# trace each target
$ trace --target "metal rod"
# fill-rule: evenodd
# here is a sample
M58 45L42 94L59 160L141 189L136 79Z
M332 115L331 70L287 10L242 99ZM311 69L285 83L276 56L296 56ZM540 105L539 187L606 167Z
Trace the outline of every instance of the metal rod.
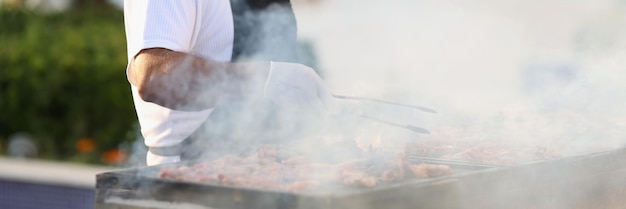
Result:
M425 134L429 134L431 133L427 130L423 128L415 126L409 125L403 125L395 123L380 119L371 117L366 115L359 115L359 117L377 122L391 126L402 128L415 132Z
M379 99L372 98L358 97L353 96L337 95L333 95L334 97L338 99L357 100L375 102L392 105L408 107L417 109L424 112L434 113L438 113L435 110L430 108L421 106L415 105L406 104L393 102Z
M456 160L452 160L437 158L423 157L419 156L409 155L408 158L409 160L420 161L428 163L441 164L460 166L476 167L480 166L481 167L505 167L505 165L495 164L487 164L478 162L462 161Z

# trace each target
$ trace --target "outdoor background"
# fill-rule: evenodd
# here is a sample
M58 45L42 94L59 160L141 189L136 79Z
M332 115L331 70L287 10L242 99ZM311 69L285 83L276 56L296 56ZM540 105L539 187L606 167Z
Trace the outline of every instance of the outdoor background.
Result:
M126 63L126 51L122 11L118 8L111 6L105 1L93 1L86 0L73 2L65 1L4 1L0 11L0 108L0 155L40 158L48 160L76 162L94 164L119 164L127 159L126 154L129 144L136 139L136 117L124 71Z

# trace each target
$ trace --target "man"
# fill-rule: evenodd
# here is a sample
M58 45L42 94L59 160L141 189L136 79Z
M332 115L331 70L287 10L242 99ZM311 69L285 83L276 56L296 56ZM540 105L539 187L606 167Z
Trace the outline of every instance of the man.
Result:
M296 39L295 19L288 0L128 0L124 2L125 25L128 47L128 59L127 76L130 83L142 134L149 149L147 156L148 166L180 161L185 148L180 146L205 123L216 107L242 103L258 98L269 100L279 108L296 112L305 111L324 114L333 109L332 96L319 77L311 68L295 63Z

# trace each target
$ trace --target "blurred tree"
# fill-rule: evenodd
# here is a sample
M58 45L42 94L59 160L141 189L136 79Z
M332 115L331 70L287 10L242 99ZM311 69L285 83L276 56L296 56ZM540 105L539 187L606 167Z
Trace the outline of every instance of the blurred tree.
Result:
M42 14L29 11L0 8L0 24L3 28L0 32L0 118L0 143L6 148L8 137L15 133L22 132L30 134L40 149L40 156L48 159L69 160L94 163L103 163L99 155L134 140L136 136L136 120L128 83L125 76L126 54L122 12L116 9L104 9L86 6L84 9L52 14ZM93 139L93 148L86 149L81 139Z
M7 3L9 5L14 8L23 8L25 4L25 0L8 0Z

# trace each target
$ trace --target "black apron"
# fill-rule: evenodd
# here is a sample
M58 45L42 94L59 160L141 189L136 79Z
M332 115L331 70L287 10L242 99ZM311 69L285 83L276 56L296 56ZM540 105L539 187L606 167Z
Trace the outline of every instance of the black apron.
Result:
M234 24L234 37L232 61L257 60L288 62L297 62L297 35L296 20L289 0L231 0L231 6Z
M211 115L193 134L178 145L167 147L149 147L150 151L158 155L167 156L181 156L182 161L196 160L201 157L208 159L226 154L243 153L261 143L272 143L267 139L281 135L290 135L286 133L276 133L271 130L281 130L281 132L290 132L288 128L283 127L279 129L271 126L276 126L272 103L251 101L240 104L229 104L228 106L216 107ZM264 61L297 62L297 33L296 20L289 0L231 0L234 28L234 37L232 57L232 62L260 60ZM271 137L262 136L268 133Z

